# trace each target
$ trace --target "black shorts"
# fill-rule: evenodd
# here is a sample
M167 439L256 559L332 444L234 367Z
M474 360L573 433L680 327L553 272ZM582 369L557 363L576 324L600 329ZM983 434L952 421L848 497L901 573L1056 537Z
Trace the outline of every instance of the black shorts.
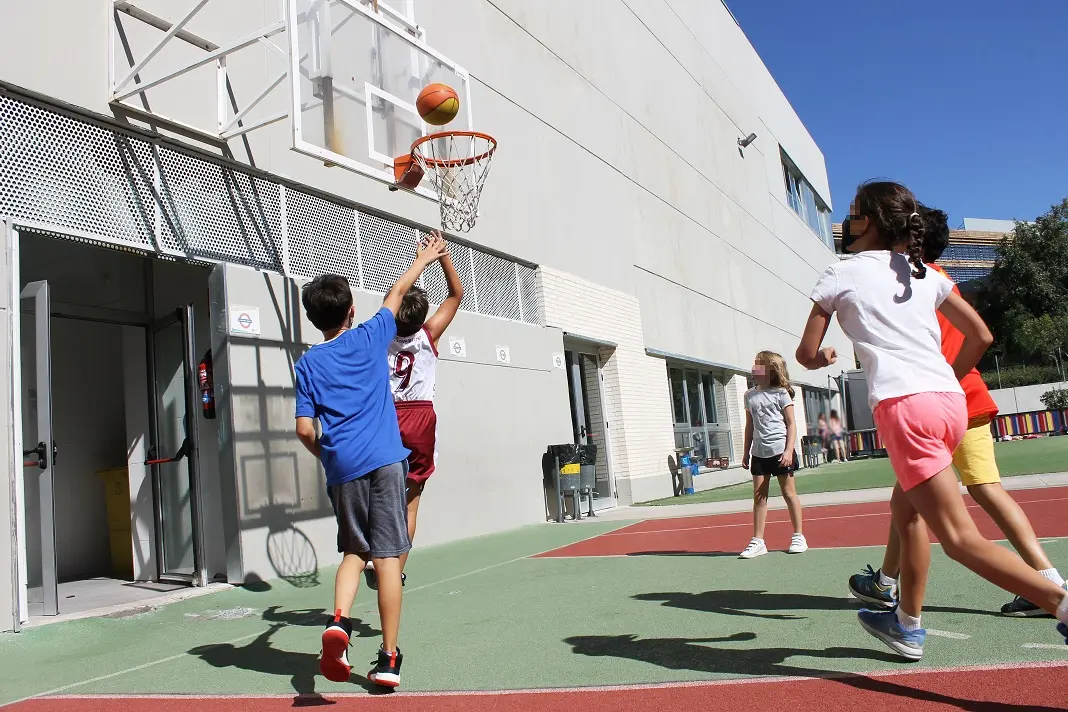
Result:
M364 476L327 489L338 525L337 545L339 553L352 554L368 554L373 558L391 558L407 553L411 548L407 525L407 502L405 485L408 469L406 460L379 468Z
M789 468L784 467L780 465L781 454L769 457L761 457L751 456L750 471L753 476L772 476L793 475L797 468L797 458L796 453Z

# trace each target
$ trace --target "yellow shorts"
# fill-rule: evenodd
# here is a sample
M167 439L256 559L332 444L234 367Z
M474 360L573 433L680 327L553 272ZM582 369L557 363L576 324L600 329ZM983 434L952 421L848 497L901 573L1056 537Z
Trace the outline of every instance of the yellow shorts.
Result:
M953 454L953 464L959 474L962 484L967 487L1001 482L1000 475L994 455L994 440L991 432L989 418L981 421L969 423L969 427L966 431L963 438Z

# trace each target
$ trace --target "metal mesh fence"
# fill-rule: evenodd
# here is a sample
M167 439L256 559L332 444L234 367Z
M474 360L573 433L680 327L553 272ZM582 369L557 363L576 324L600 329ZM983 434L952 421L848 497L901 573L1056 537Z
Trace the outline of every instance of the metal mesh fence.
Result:
M235 167L5 95L0 95L0 214L62 235L64 230L99 243L201 261L228 262L305 278L328 272L346 275L353 286L372 292L385 292L410 264L421 231L415 227L374 215ZM462 310L536 324L543 323L535 268L450 240L450 253L466 291ZM421 281L432 303L441 303L448 291L441 268L431 267Z

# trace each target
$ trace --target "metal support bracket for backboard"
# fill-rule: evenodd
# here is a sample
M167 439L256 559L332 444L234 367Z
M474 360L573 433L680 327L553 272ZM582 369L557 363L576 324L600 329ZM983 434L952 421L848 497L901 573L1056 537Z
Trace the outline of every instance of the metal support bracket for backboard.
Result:
M428 133L413 103L421 85L441 80L435 74L444 72L461 96L461 128L471 129L472 117L468 72L427 44L425 31L414 19L414 0L279 0L285 15L260 27L244 25L238 37L208 39L203 32L205 9L224 3L230 13L236 0L173 0L179 6L172 20L160 17L127 0L109 0L112 12L109 34L109 99L114 109L140 121L155 122L173 131L218 145L257 130L290 119L293 150L394 185L393 161L411 141ZM189 92L189 76L209 78L214 67L214 112L204 121L204 101L150 101L152 91L184 77L182 92ZM230 60L238 53L261 52L268 74L256 76L251 88L243 78L239 95L250 98L239 107L233 83L241 78L232 69L248 62ZM332 66L331 50L336 63L363 62L368 54L380 65L370 76L356 76L344 66ZM372 44L348 54L351 39L369 36ZM161 34L156 38L144 32L132 33L131 21ZM425 184L414 191L428 198L438 198ZM302 121L302 117L319 117L313 132ZM384 40L393 54L384 57L378 42ZM187 56L190 45L202 54L191 59ZM399 76L405 78L403 86L391 88ZM175 45L186 46L184 54L177 53ZM169 106L167 111L156 110L156 104ZM352 119L355 106L362 118ZM344 113L339 113L336 104L344 104Z

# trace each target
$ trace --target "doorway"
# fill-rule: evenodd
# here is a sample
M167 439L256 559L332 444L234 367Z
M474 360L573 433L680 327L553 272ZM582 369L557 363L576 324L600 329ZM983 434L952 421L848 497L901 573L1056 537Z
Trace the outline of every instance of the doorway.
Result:
M20 501L22 617L62 615L156 596L176 588L206 583L200 488L199 394L196 381L197 343L207 342L208 269L194 265L162 262L140 255L20 230L11 237L17 245L20 297L16 379L21 395L23 469L18 495Z
M596 447L596 485L593 492L593 507L595 511L616 506L615 482L611 472L606 410L604 406L602 365L598 350L592 347L586 348L565 348L565 365L568 381L574 442L580 445L592 445Z

